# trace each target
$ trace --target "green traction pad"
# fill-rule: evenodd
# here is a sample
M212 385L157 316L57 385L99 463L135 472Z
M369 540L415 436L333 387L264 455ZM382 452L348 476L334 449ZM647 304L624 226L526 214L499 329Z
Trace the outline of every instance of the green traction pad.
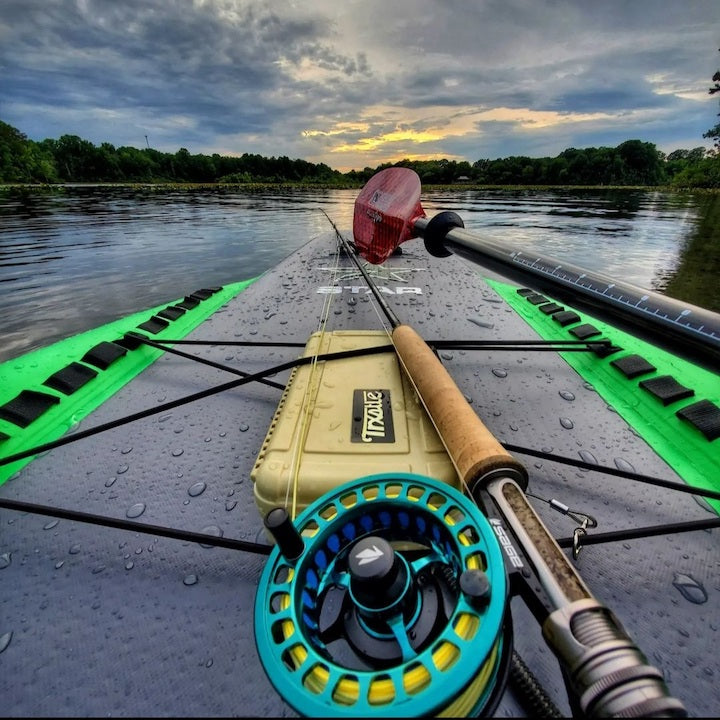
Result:
M202 289L182 299L131 315L89 331L71 337L0 364L0 460L56 440L75 428L79 422L162 355L163 351L141 343L132 349L132 344L123 340L126 334L132 332L144 335L150 340L181 339L229 301L247 288L256 278L218 288ZM0 466L0 485L33 459L28 457Z
M716 417L720 401L720 376L586 314L566 309L552 298L543 296L543 302L534 302L538 295L498 281L486 279L489 285L543 338L549 340L571 340L584 339L590 343L602 340L611 340L612 349L583 353L573 352L559 353L631 427L636 434L640 435L687 484L698 488L720 491L720 440L714 429L707 434L686 420L711 412ZM713 509L720 514L720 501L708 500Z

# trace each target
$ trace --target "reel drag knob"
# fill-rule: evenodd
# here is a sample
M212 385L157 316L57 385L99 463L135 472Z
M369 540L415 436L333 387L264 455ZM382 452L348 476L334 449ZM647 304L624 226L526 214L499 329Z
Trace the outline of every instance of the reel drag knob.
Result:
M361 611L373 613L395 609L405 596L409 586L408 568L402 556L396 554L391 545L384 539L378 536L369 536L358 541L349 552L348 566L350 577L350 593L355 603Z

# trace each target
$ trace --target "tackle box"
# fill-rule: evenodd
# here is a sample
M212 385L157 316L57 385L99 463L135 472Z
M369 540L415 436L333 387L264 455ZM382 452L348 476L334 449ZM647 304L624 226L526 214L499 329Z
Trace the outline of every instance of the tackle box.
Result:
M415 390L400 366L387 334L382 331L335 331L311 334L304 351L304 357L384 346L389 347L387 352L310 363L293 369L251 474L257 506L263 518L272 508L283 506L293 519L318 497L344 483L368 475L391 472L407 472L431 476L459 488L459 479L451 460Z

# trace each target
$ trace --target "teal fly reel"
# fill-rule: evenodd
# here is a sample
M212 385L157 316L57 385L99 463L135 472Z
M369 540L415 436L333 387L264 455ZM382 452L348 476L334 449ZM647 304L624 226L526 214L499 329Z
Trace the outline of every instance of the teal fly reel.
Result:
M467 716L485 713L497 700L510 648L505 613L508 588L500 547L488 521L471 501L449 485L418 474L371 475L343 485L316 500L292 523L283 509L270 511L265 524L277 540L261 578L255 602L255 637L262 665L278 693L299 713L306 716L341 716L368 717L441 715Z

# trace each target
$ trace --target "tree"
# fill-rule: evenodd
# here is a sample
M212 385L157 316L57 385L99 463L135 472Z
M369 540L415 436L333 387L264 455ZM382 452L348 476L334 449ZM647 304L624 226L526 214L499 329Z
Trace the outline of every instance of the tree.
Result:
M715 151L720 153L720 121L715 126L702 135L702 136L713 140ZM713 75L712 80L715 84L709 88L709 94L712 95L720 91L720 69ZM719 112L717 116L720 116Z
M53 182L57 180L57 173L52 155L38 144L30 140L22 133L8 124L0 121L0 182Z

